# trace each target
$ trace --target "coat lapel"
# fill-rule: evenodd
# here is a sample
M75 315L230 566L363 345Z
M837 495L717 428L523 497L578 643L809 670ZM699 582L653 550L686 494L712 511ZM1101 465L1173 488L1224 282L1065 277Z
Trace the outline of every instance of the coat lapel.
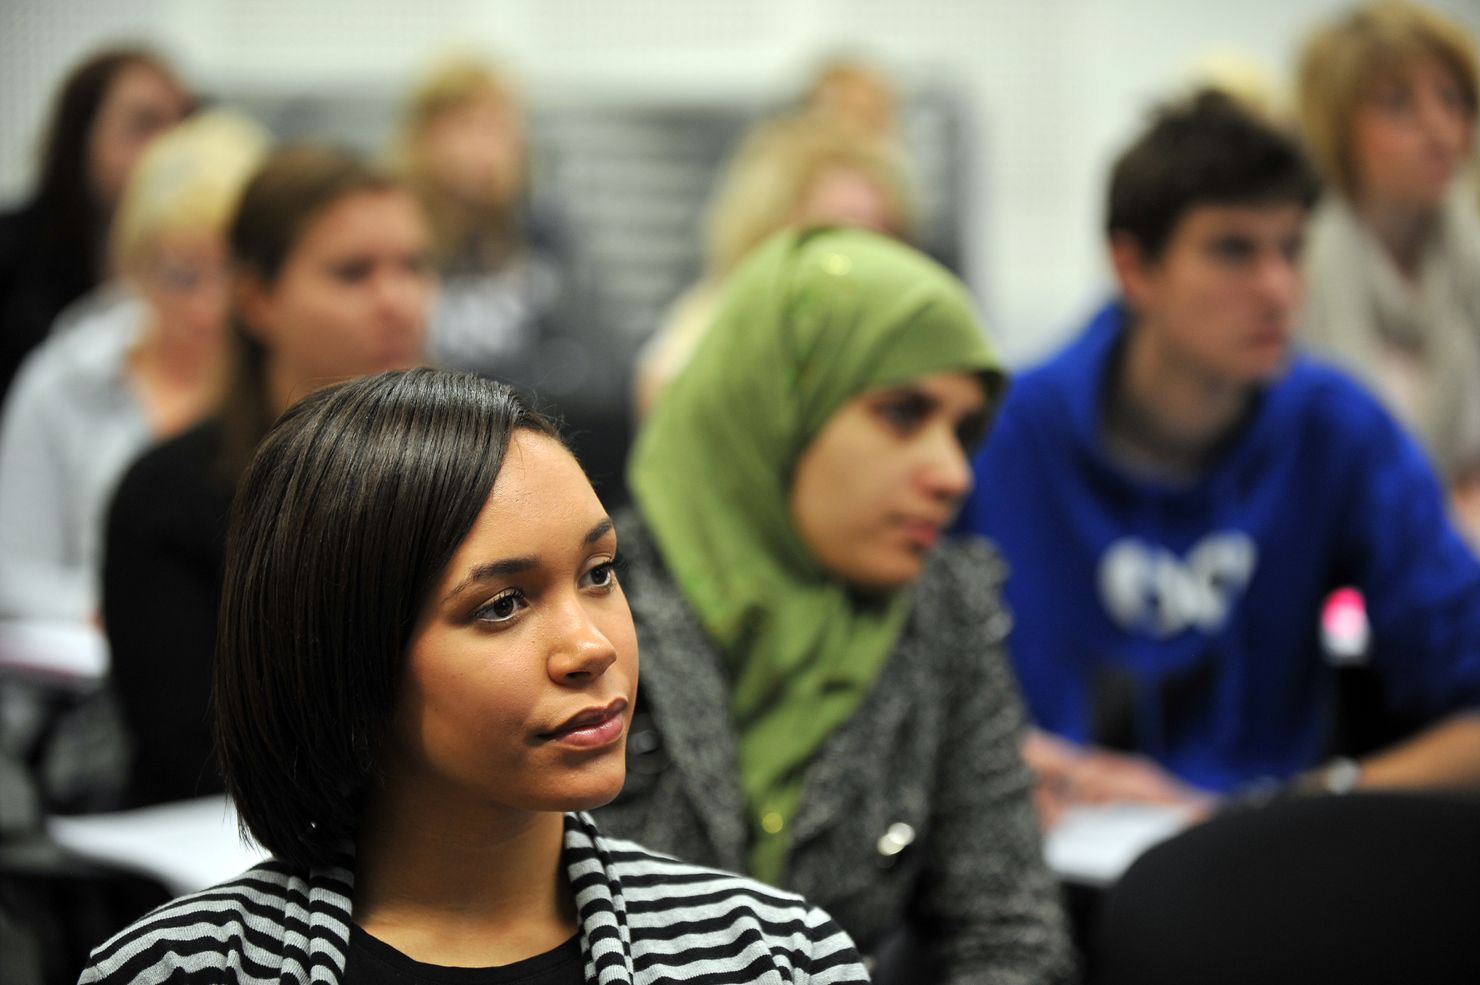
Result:
M646 693L666 749L708 833L721 866L743 872L748 834L744 801L739 782L737 742L728 701L729 686L718 651L672 581L662 571L655 547L641 532L623 527L624 544L638 540L628 577L632 586L629 596L638 627L641 667L640 690Z
M896 740L905 727L904 720L919 695L932 693L928 682L915 679L926 662L916 657L912 625L917 616L913 615L863 701L855 711L823 744L806 772L803 796L792 826L792 851L806 841L827 831L849 811L854 800L873 791L869 784L858 781L860 765L882 763L887 759L885 745Z

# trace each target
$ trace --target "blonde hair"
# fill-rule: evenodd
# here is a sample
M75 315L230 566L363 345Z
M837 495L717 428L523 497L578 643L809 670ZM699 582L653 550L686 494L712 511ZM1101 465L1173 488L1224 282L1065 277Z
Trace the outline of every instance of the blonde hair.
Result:
M421 200L433 228L439 257L444 263L463 245L460 240L481 223L466 214L466 208L451 201L441 188L426 155L425 138L430 128L451 112L487 100L518 113L523 97L513 77L489 62L471 54L453 54L435 63L417 82L404 108L393 156L395 166ZM526 180L522 161L509 184L510 201L501 202L496 215L481 217L495 237L517 238L517 193ZM497 176L489 174L490 183Z
M1271 125L1287 131L1294 130L1289 94L1279 75L1266 62L1249 52L1235 47L1214 47L1203 51L1190 62L1185 82L1176 94L1175 102L1193 102L1202 91L1213 90L1222 93L1249 114Z
M1475 119L1477 107L1477 62L1475 44L1458 23L1436 11L1405 0L1376 0L1317 30L1306 42L1300 62L1298 85L1298 110L1308 147L1323 176L1349 197L1356 192L1355 166L1351 152L1351 129L1355 113L1376 82L1402 72L1423 59L1435 59L1454 76L1463 93L1471 122Z
M707 275L722 278L756 245L791 222L817 177L829 168L844 167L858 171L870 179L883 194L894 219L892 234L907 240L915 235L916 206L904 159L891 143L809 113L765 121L750 132L726 169L706 213Z
M200 231L224 236L245 184L267 152L271 141L265 129L244 115L230 110L211 110L188 119L155 139L142 155L125 188L112 229L111 251L117 271L126 272L137 270L163 234L178 231Z
M402 113L398 151L400 163L412 171L419 165L418 139L426 128L446 113L483 99L488 99L516 107L521 101L519 91L511 76L489 62L467 54L450 55L435 64L418 80Z
M893 129L899 100L894 84L880 68L860 58L845 55L834 57L823 63L804 89L802 103L810 111L830 115L844 125L858 127L880 136L887 136Z

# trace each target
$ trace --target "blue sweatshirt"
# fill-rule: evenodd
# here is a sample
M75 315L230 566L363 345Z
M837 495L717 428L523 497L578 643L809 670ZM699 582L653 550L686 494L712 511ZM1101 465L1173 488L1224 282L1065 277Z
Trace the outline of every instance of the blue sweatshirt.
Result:
M1393 712L1427 721L1480 704L1480 564L1448 523L1441 490L1422 452L1370 395L1336 370L1299 355L1278 380L1262 388L1249 421L1205 474L1189 484L1172 485L1132 476L1111 461L1099 436L1108 365L1124 329L1124 311L1112 304L1066 350L1016 381L974 466L977 485L963 512L962 526L998 542L1011 567L1005 595L1015 614L1012 657L1031 710L1040 727L1078 741L1105 741L1111 732L1189 782L1215 791L1290 775L1317 763L1330 730L1334 677L1319 648L1319 616L1324 599L1336 586L1355 585L1366 596L1374 657Z

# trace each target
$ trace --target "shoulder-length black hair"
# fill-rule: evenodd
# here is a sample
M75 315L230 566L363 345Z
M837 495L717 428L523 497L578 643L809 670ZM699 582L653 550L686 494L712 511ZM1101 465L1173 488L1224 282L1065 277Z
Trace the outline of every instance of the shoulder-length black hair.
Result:
M269 432L244 475L233 504L214 676L217 746L228 791L236 802L244 829L273 854L302 867L333 864L343 843L356 837L365 789L375 773L394 708L405 653L425 599L488 500L513 431L520 428L556 438L555 427L506 386L470 375L420 369L379 374L320 390L292 407Z

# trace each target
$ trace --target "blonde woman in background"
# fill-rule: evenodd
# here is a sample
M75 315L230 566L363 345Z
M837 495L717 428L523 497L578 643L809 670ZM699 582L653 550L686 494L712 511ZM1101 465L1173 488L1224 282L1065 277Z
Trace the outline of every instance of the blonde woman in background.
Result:
M1387 1L1369 4L1318 30L1306 44L1299 72L1299 110L1310 149L1330 188L1310 227L1306 259L1308 294L1304 323L1307 337L1359 372L1420 439L1451 488L1455 507L1472 544L1480 544L1480 222L1472 191L1459 178L1473 154L1477 103L1477 63L1474 43L1455 21L1417 4Z
M439 364L525 383L541 375L540 347L562 293L565 274L553 231L531 214L528 201L526 125L521 93L513 79L491 63L461 55L436 64L417 84L404 111L396 162L427 213L433 228L435 260L443 281L442 294L429 326L428 353Z
M157 139L140 159L122 196L111 235L112 258L127 293L123 301L103 307L47 341L23 366L6 406L0 438L0 619L83 622L96 616L102 515L116 480L135 455L153 441L179 433L208 412L219 390L228 295L225 227L247 178L267 149L268 139L263 129L241 116L218 110L194 118Z
M916 234L915 204L905 162L893 144L856 126L834 121L812 110L763 122L746 137L721 179L705 217L705 270L703 276L674 302L663 324L639 353L634 380L635 412L641 422L672 379L685 366L712 321L730 274L758 243L787 226L839 225L865 228L908 241Z
M897 129L899 97L895 86L887 74L877 66L861 58L844 55L825 60L805 89L802 102L804 110L827 117L882 139L894 139Z

